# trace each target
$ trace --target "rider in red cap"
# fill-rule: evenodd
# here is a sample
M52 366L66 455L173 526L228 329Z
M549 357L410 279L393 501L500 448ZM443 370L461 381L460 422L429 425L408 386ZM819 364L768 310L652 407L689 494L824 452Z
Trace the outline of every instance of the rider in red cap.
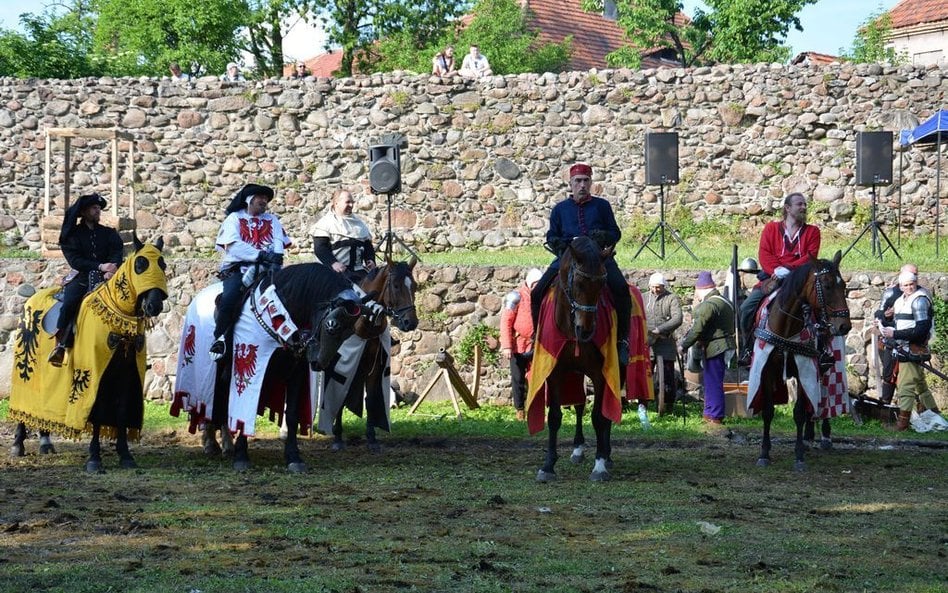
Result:
M531 304L534 326L537 326L542 299L559 270L559 258L575 236L589 236L602 248L616 245L621 237L621 232L618 226L610 203L605 199L590 195L592 170L588 164L578 163L569 168L571 196L554 206L551 212L549 228L546 237L547 246L556 254L556 258L537 283L531 294ZM620 365L627 365L629 358L628 334L631 310L631 298L627 282L615 261L613 255L604 260L608 284L617 315L617 348Z

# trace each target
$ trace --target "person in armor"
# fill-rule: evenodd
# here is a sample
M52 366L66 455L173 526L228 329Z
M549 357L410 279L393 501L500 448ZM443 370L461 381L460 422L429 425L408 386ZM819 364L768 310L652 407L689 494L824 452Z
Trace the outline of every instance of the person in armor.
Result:
M806 222L807 209L806 198L800 193L791 193L785 197L782 220L768 222L763 229L759 245L758 261L763 271L757 275L761 281L752 290L741 306L739 320L742 337L741 342L744 349L738 362L743 366L749 366L753 347L753 326L757 310L766 293L762 282L774 276L779 280L787 276L794 270L818 256L821 240L821 234L819 228Z
M57 321L56 344L47 361L54 366L63 366L67 349L72 347L74 336L73 326L83 298L92 289L115 274L123 258L123 244L118 232L113 228L104 226L99 223L102 210L107 206L106 200L97 193L81 196L65 213L59 237L59 243L64 257L73 270L63 288L62 305Z
M572 194L555 205L551 212L546 242L556 257L538 282L531 295L532 319L536 328L538 322L542 300L559 270L559 259L575 236L588 236L602 248L615 246L621 238L621 232L618 226L610 203L603 198L591 195L592 169L588 164L574 164L569 171L569 186ZM604 261L607 274L606 281L611 294L617 317L617 346L619 365L626 366L629 360L628 336L631 311L631 297L626 280L612 255Z
M662 273L655 272L649 278L649 291L644 296L644 302L646 318L647 339L652 355L652 364L653 372L658 362L658 357L662 357L662 366L664 382L664 410L671 410L677 396L677 385L675 371L675 363L677 356L677 350L674 333L683 323L682 307L678 295L667 289L667 281ZM656 390L659 384L656 378Z
M884 403L890 404L895 393L897 380L896 372L896 362L891 349L886 347L880 340L879 349L879 354L882 364L880 398ZM884 290L879 307L873 316L884 326L894 327L894 305L896 300L902 296L902 291L897 280ZM917 265L910 263L906 263L900 269L900 273L909 273L917 275ZM928 294L925 288L918 286L917 290Z
M250 286L259 274L279 270L282 266L285 249L292 244L278 217L266 210L274 197L274 190L270 187L254 184L246 184L233 198L226 211L227 215L219 231L216 241L216 247L223 255L218 274L223 284L223 290L218 303L214 332L215 340L210 349L211 358L218 361L226 352L226 334L232 327L245 286Z
M367 226L360 218L353 214L354 199L348 190L340 190L331 201L330 211L313 224L310 233L313 238L314 252L319 262L344 275L356 284L360 283L375 266L375 253L372 243L372 236Z
M898 277L901 294L892 305L894 326L886 326L877 321L881 335L892 342L893 354L898 363L897 376L897 390L899 401L899 416L895 430L904 431L908 429L912 410L918 401L928 409L940 414L933 396L927 385L925 371L918 363L929 358L928 343L934 332L933 313L933 303L928 293L918 289L916 274L904 270Z
M518 422L525 419L525 403L527 383L527 373L532 357L534 334L534 326L531 316L531 291L543 274L539 269L533 268L528 271L524 282L515 290L508 293L504 299L500 320L500 346L502 356L509 361L511 376L511 394Z

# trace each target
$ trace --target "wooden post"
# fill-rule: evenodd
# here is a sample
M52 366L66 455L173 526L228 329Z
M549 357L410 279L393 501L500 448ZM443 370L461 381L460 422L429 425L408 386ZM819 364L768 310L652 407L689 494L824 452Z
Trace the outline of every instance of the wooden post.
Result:
M438 382L443 379L448 390L449 396L455 411L457 419L462 419L462 413L458 399L459 395L470 409L476 409L480 406L454 366L451 355L442 349L436 358L436 362L441 368L424 389L410 409L407 415L412 415Z

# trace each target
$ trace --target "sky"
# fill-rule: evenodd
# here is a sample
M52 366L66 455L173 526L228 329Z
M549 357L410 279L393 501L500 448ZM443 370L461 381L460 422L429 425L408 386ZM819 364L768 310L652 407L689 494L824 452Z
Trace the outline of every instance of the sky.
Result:
M893 8L900 0L818 0L815 4L806 6L799 15L804 32L792 30L786 39L792 50L792 57L803 51L813 51L837 56L841 49L848 50L851 46L857 29L872 13ZM284 50L288 61L308 58L322 52L322 34L307 27L304 22L294 26L286 36ZM41 13L50 0L0 0L0 28L19 28L18 14L25 12ZM700 0L683 0L685 14L692 15L695 5L702 4Z

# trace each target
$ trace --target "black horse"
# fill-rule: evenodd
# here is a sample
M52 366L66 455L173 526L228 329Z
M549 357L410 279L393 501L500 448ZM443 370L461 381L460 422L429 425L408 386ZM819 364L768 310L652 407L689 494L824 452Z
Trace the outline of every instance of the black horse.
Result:
M129 450L128 438L136 439L142 427L144 410L143 387L146 364L145 332L162 309L168 294L161 238L153 245L145 245L134 237L135 252L127 258L111 278L94 289L83 300L78 317L75 345L61 368L45 362L54 343L51 339L59 309L56 294L60 289L56 287L38 291L27 301L18 331L14 356L15 368L10 401L10 418L19 422L11 452L22 456L27 425L40 430L47 438L49 430L77 439L87 432L92 436L86 470L93 473L102 472L100 436L115 437L121 468L134 468L136 464Z
M390 403L388 378L390 371L390 339L387 320L384 316L376 324L370 324L363 320L357 323L355 335L348 340L341 353L347 352L347 347L354 348L360 352L358 361L348 361L356 364L354 372L348 377L340 377L330 369L324 374L324 400L328 399L325 391L334 387L333 382L349 383L343 405L325 403L328 408L338 407L332 426L333 441L332 450L337 451L345 448L342 432L342 416L345 409L361 417L365 411L367 444L371 452L380 452L381 448L376 436L376 427L389 431L388 411ZM418 286L411 274L418 260L413 258L409 263L389 261L370 272L359 286L367 295L373 295L392 322L401 331L412 331L417 328L418 320L414 297ZM354 343L359 340L363 341L365 345ZM340 360L336 364L346 364Z
M328 366L344 341L353 334L357 320L366 317L375 318L380 312L380 307L372 302L362 303L345 278L321 264L306 263L289 266L261 280L245 303L235 328L235 343L244 331L257 332L261 337L253 344L232 344L227 355L215 363L211 362L205 347L214 327L212 307L202 306L220 290L219 285L209 287L197 295L189 308L179 351L179 371L171 413L176 416L182 407L190 411L192 431L199 424L205 424L205 450L221 449L213 437L214 426L228 426L236 435L233 466L242 472L250 467L246 429L234 415L235 398L251 398L258 403L256 413L269 407L271 416L278 417L285 413L288 432L283 451L287 467L292 472L306 471L298 449L297 430L308 430L312 418L300 418L303 410L310 414L308 383L310 369L320 369ZM270 286L282 307L274 313L270 307L260 307ZM258 368L263 374L262 382L247 383L248 373L255 374ZM202 369L212 369L211 376L194 379ZM283 324L291 322L296 329L287 335ZM251 353L269 353L250 358Z

